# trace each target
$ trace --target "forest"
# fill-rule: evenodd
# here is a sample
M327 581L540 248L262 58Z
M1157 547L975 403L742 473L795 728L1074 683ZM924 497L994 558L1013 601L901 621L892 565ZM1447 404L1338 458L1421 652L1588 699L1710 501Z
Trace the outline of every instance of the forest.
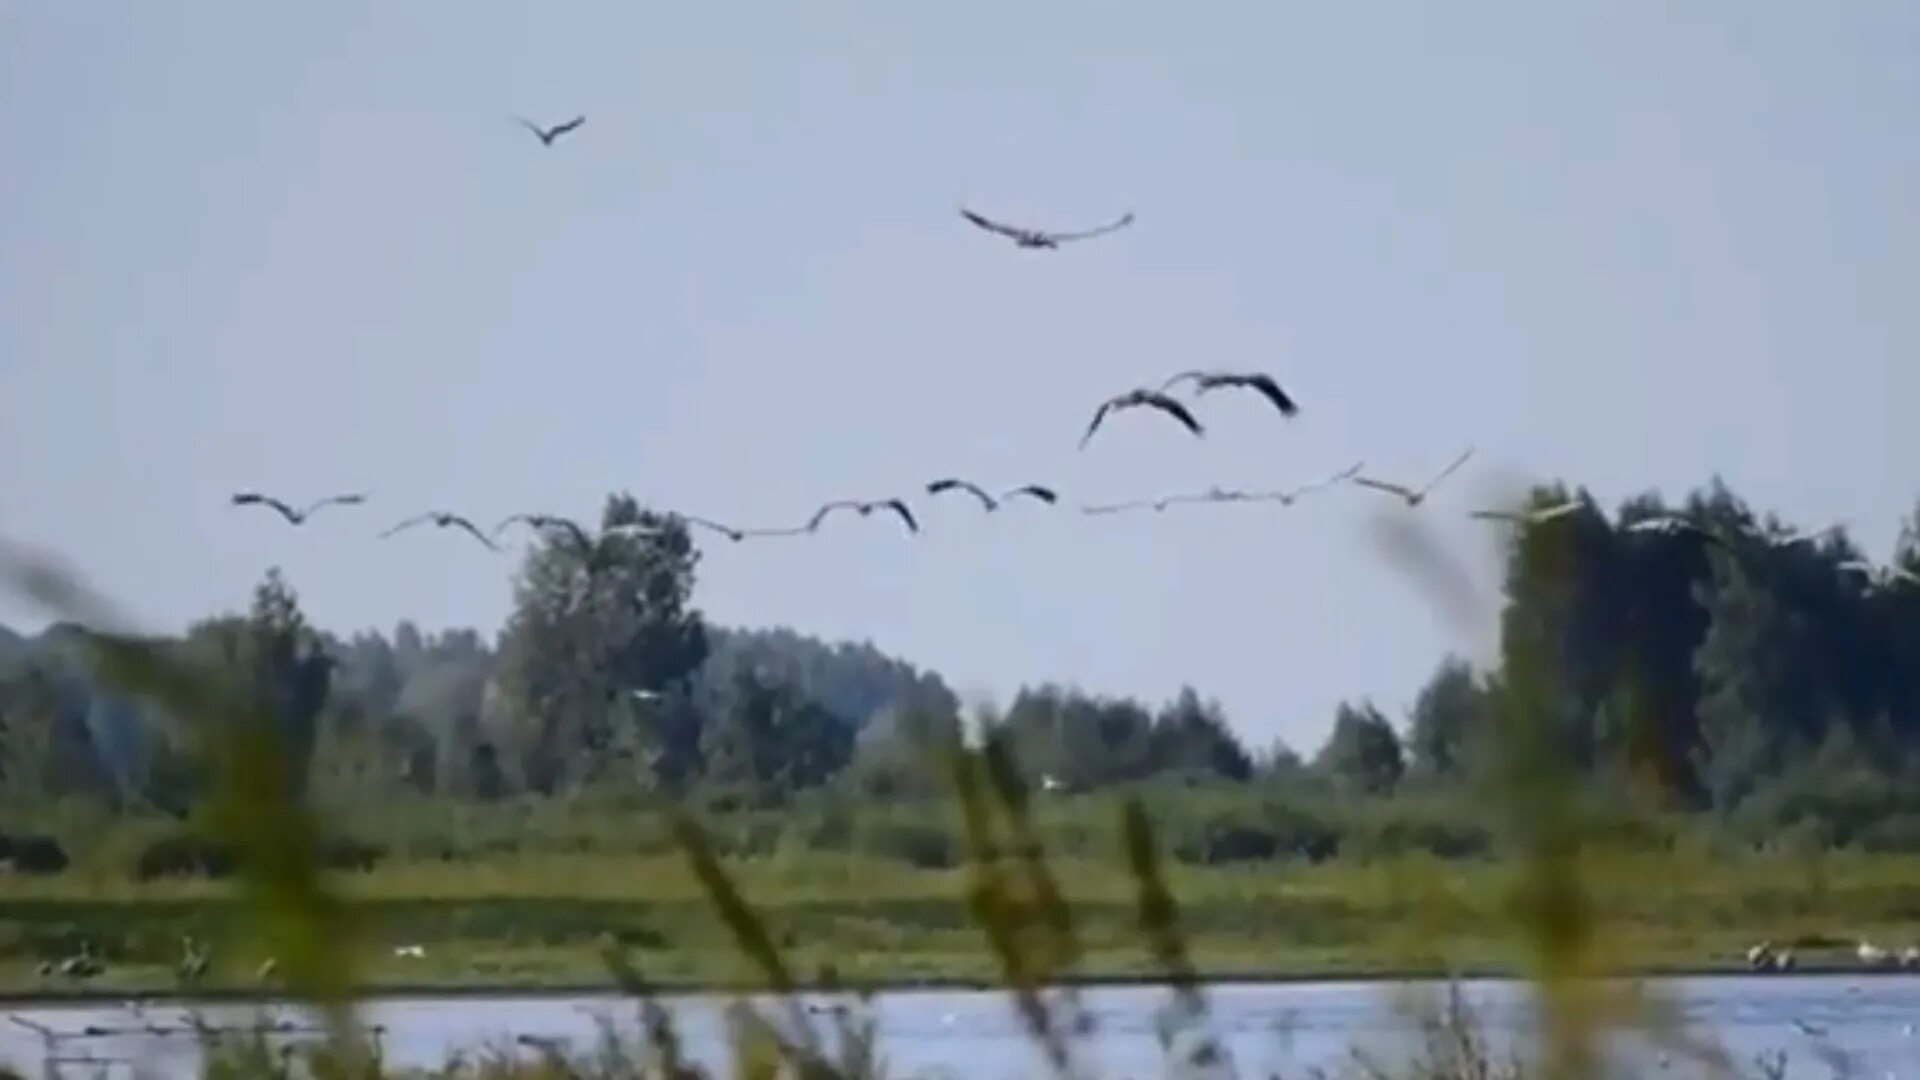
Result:
M706 622L695 604L699 553L683 524L616 493L605 501L597 537L544 537L516 572L513 613L492 639L476 630L328 633L306 622L293 585L269 571L247 611L210 616L164 647L247 690L276 722L294 790L337 813L348 863L398 854L456 860L501 851L647 845L659 837L630 823L649 798L670 796L737 824L722 834L735 851L855 850L937 868L957 859L935 747L990 731L1005 737L1030 787L1064 805L1108 791L1182 788L1194 797L1163 801L1171 850L1186 863L1324 859L1412 851L1461 858L1495 853L1503 840L1469 795L1491 766L1505 701L1521 676L1549 685L1550 729L1595 802L1631 819L1634 842L1660 847L1703 835L1725 848L1920 852L1920 589L1900 572L1920 572L1920 513L1904 528L1890 568L1874 567L1843 529L1805 535L1755 511L1717 480L1673 506L1644 494L1607 513L1584 491L1538 487L1533 506L1578 502L1577 511L1512 530L1505 569L1499 665L1486 671L1444 656L1405 716L1390 718L1361 695L1338 708L1325 743L1311 753L1244 745L1224 711L1194 687L1161 704L1085 693L1066 682L1024 688L1000 710L967 714L942 678L862 644L828 644L792 630L727 628ZM140 877L219 870L220 855L193 841L206 780L173 718L104 691L87 670L84 628L59 622L30 637L0 628L0 813L14 870L58 870L120 824L143 838L123 859ZM1672 513L1697 529L1632 529ZM1070 852L1089 843L1065 826L1056 840Z

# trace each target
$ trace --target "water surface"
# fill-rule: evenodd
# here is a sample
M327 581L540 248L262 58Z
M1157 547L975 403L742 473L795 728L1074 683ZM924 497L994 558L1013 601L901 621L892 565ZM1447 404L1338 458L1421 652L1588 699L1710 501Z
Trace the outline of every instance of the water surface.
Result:
M1721 977L1646 981L1647 991L1665 1001L1689 1037L1717 1042L1748 1076L1758 1055L1785 1050L1790 1077L1854 1076L1920 1078L1920 975ZM1414 1031L1395 999L1440 997L1442 987L1432 983L1304 982L1215 985L1208 990L1212 1021L1238 1076L1301 1076L1314 1067L1338 1068L1356 1045L1389 1060L1407 1051ZM607 1021L631 1028L637 1013L631 1002L610 996L398 998L370 1003L363 1011L366 1022L384 1026L380 1044L390 1064L434 1067L461 1051L536 1052L517 1042L522 1035L591 1049ZM1001 1078L1043 1074L1045 1063L1004 994L971 991L900 991L878 995L871 1004L889 1073ZM167 1078L193 1075L202 1052L193 1038L164 1032L187 1022L184 1005L86 1005L17 1006L9 1014L53 1031L58 1057L114 1064L67 1064L59 1074L127 1076L137 1061L142 1075ZM1101 987L1079 992L1092 1032L1076 1042L1076 1052L1097 1076L1144 1077L1165 1072L1156 1019L1169 998L1161 988ZM1489 1037L1501 1047L1521 1046L1532 1027L1523 984L1489 979L1462 984L1467 998L1487 1022ZM725 1068L726 999L708 994L667 998L691 1057L715 1068ZM1676 1050L1664 1070L1652 1040L1630 1035L1622 1040L1620 1075L1695 1075ZM18 1022L0 1023L0 1060L35 1073L45 1062L46 1039ZM306 1026L312 1019L293 1007L215 1004L199 1010L209 1024L224 1026L267 1020ZM832 1038L836 998L808 998L807 1021ZM274 1038L294 1042L314 1037L295 1031Z

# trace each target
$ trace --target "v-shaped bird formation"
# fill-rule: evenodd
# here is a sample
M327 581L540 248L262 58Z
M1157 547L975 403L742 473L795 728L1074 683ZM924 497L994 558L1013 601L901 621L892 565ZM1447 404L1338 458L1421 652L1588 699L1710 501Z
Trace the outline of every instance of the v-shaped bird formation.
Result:
M1200 413L1215 408L1216 390L1240 390L1259 396L1283 424L1301 416L1302 405L1272 374L1262 371L1192 369L1180 371L1155 384L1139 384L1098 400L1078 443L1085 452L1095 435L1124 415L1141 417L1127 423L1175 425L1196 439L1207 435ZM1250 491L1217 486L1111 503L1078 505L1081 515L1102 516L1141 510L1165 511L1176 506L1261 503L1290 507L1306 495L1344 485L1393 497L1408 511L1420 509L1443 483L1466 465L1476 452L1470 445L1426 480L1415 484L1368 474L1362 461L1318 480L1297 487ZM602 529L598 535L575 520L557 514L528 511L509 514L484 531L467 515L437 508L406 517L376 535L383 540L425 526L463 536L489 552L501 552L500 540L513 526L591 554L605 537L658 538L666 531L658 525L633 524ZM806 519L787 525L745 526L674 511L665 516L671 521L725 537L730 541L813 536L843 517L892 519L903 536L920 534L924 522L904 495L882 495L866 498L836 498L821 503ZM950 474L926 482L919 492L935 500L960 496L991 516L1015 501L1028 501L1043 509L1058 509L1063 497L1054 485L1031 481L1005 486ZM1102 224L1066 230L1011 224L961 205L962 220L1025 251L1056 251L1064 245L1115 234L1136 224L1132 209ZM337 493L302 503L251 490L230 495L234 507L266 507L292 527L307 527L324 508L365 506L371 500L367 492ZM1568 527L1590 506L1584 498L1544 506L1474 509L1470 517L1518 530ZM1721 551L1735 551L1733 539L1690 517L1667 515L1639 519L1625 526L1626 533L1687 537ZM586 116L582 113L548 126L518 115L512 118L547 148L584 127ZM1857 562L1846 566L1874 583L1920 585L1920 578L1900 568ZM1834 529L1804 534L1756 533L1743 539L1778 545L1814 541Z

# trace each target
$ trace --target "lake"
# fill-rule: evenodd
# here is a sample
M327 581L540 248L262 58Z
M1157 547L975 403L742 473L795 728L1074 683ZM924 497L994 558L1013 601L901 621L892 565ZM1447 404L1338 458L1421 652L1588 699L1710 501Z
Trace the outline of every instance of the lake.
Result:
M1831 1077L1845 1067L1859 1077L1920 1077L1920 975L1726 977L1646 980L1691 1037L1717 1040L1746 1076L1761 1053L1786 1051L1791 1077ZM1438 984L1305 982L1213 985L1208 991L1213 1028L1222 1037L1239 1076L1302 1075L1314 1066L1339 1066L1356 1044L1391 1060L1409 1046L1414 1031L1395 994L1441 994ZM457 1050L514 1049L516 1036L529 1035L591 1048L605 1019L630 1025L636 1012L631 1003L612 997L502 997L385 998L364 1008L366 1023L385 1025L380 1044L391 1064L437 1066ZM967 991L899 991L878 995L872 1004L889 1073L1001 1078L1038 1075L1045 1064L1004 994ZM150 1077L193 1076L200 1052L194 1039L166 1031L185 1024L184 1005L83 1005L11 1006L5 1013L57 1034L58 1056L118 1063L62 1065L60 1075L130 1076L133 1061ZM1163 1072L1155 1018L1168 999L1162 988L1102 987L1080 991L1082 1009L1093 1026L1076 1051L1099 1077L1143 1077ZM1464 982L1463 990L1497 1044L1509 1045L1530 1027L1524 986L1499 979ZM713 1066L724 1066L725 999L690 994L667 999L692 1057ZM11 1019L0 1025L0 1060L32 1075L43 1067L46 1037ZM221 1004L204 1007L202 1015L214 1026L250 1023L263 1016L306 1025L303 1014L288 1007ZM1622 1076L1660 1072L1656 1048L1639 1036L1621 1039ZM808 998L810 1021L823 1032L833 1031L832 998ZM1676 1051L1669 1075L1695 1075ZM279 1037L296 1041L313 1036L295 1032Z

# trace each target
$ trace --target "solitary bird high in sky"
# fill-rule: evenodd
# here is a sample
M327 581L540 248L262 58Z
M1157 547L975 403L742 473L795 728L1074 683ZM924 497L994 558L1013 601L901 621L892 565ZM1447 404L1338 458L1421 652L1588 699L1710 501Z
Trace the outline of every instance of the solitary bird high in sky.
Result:
M1056 249L1062 243L1087 239L1118 230L1131 224L1135 217L1130 210L1109 223L1090 229L1073 232L1053 232L1010 225L992 220L963 206L960 210L961 216L979 228L1011 239L1017 247L1025 249Z
M1423 486L1415 488L1397 483L1355 474L1351 483L1398 496L1411 508L1418 507L1440 483L1463 465L1472 457L1474 450L1470 447Z
M538 137L544 146L551 147L556 139L577 129L584 123L584 114L546 129L523 117L515 117L517 121Z
M1168 391L1181 382L1193 381L1200 395L1224 387L1253 389L1267 398L1285 418L1298 415L1299 408L1296 402L1282 390L1272 377L1264 373L1209 372L1196 370L1179 373L1169 379L1160 387L1161 391Z
M422 524L431 524L439 528L455 527L467 533L484 546L496 552L500 550L493 541L466 517L450 512L432 511L404 520L380 534L381 539L390 537L400 532Z
M301 508L295 508L275 497L257 492L243 491L232 495L230 501L235 506L264 505L280 513L291 524L297 526L302 524L316 511L330 505L356 505L364 503L368 496L364 493L341 494L325 497Z
M1110 398L1100 404L1080 442L1083 449L1110 412L1145 406L1160 410L1178 421L1196 436L1203 436L1205 430L1183 403L1160 391L1144 388L1135 388Z

